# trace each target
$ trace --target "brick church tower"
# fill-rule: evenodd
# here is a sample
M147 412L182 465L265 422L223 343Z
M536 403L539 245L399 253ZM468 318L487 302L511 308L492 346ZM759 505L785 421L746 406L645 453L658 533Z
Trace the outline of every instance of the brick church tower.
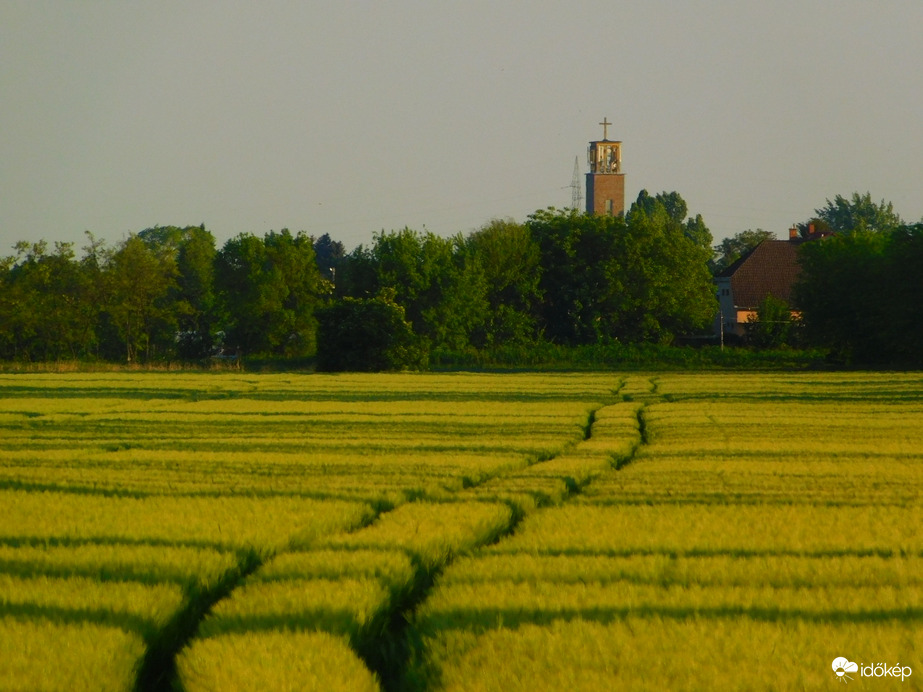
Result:
M600 124L604 129L602 140L589 142L588 161L590 172L586 174L586 213L591 214L619 215L625 212L625 176L621 169L621 141L608 141L608 126L612 124L605 119Z

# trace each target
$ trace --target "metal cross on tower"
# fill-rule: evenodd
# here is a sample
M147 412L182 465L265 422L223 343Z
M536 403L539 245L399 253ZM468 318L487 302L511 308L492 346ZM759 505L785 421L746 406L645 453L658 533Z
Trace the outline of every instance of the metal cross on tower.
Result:
M604 129L604 132L603 141L607 140L608 138L607 132L608 126L612 124L607 121L607 117L606 119L605 116L603 121L598 124L602 125Z

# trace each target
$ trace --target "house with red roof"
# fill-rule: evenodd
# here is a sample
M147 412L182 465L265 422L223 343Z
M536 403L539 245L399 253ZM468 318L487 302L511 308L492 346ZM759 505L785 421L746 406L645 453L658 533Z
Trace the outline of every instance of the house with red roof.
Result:
M757 310L765 298L770 295L787 303L791 308L795 308L792 301L793 287L799 277L798 247L804 241L793 227L789 240L766 240L728 267L715 277L719 304L719 313L716 319L716 334L740 338L746 338L746 323L757 319ZM798 310L792 309L793 318L798 316Z

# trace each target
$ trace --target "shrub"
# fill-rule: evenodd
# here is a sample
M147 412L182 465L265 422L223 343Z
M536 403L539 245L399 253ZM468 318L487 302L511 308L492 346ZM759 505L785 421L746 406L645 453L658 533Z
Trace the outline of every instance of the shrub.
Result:
M758 307L756 315L749 318L745 326L747 337L747 343L757 349L777 349L786 347L792 344L797 323L793 320L791 310L785 301L777 298L770 294L765 297Z
M375 371L424 368L427 361L427 351L420 339L415 335L405 316L404 309L387 296L379 296L372 299L357 299L347 297L332 303L318 311L317 369L323 371Z

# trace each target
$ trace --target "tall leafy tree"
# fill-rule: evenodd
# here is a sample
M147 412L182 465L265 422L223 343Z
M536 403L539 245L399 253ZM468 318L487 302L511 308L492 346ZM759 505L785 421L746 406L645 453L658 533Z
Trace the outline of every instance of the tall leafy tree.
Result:
M365 289L377 293L384 289L393 290L395 301L405 308L407 318L416 333L426 338L432 346L439 348L465 348L483 321L486 308L486 290L482 271L461 236L443 238L429 232L422 233L406 228L401 230L377 234L365 260L368 267L374 268L374 281Z
M224 323L227 329L227 344L250 354L301 356L312 353L315 347L316 327L314 312L324 293L311 238L302 232L293 236L287 228L278 233L271 231L262 238L249 234L242 234L228 241L216 256L215 275Z
M684 235L699 247L710 249L714 238L706 225L702 214L698 214L694 217L688 218L683 225Z
M41 330L44 308L44 291L49 280L47 262L47 241L32 242L20 241L15 246L17 255L6 260L8 271L1 309L4 319L3 330L14 358L25 360L44 359L47 348Z
M95 237L92 232L86 230L87 244L83 248L83 255L80 261L80 269L84 278L85 296L85 314L83 340L83 353L94 358L106 358L121 359L123 352L117 333L106 309L110 302L110 285L108 270L114 250L101 239Z
M533 341L536 336L542 294L539 286L541 271L539 248L526 226L511 220L495 219L469 235L466 244L470 255L479 265L485 281L487 306L482 332L477 339L483 346L504 343L523 343Z
M618 337L616 333L624 318L630 281L626 274L633 255L638 256L640 248L627 241L627 224L624 216L588 215L571 209L559 210L551 208L537 211L528 218L527 225L540 249L542 270L540 288L543 294L542 327L544 334L553 341L571 344L589 343Z
M888 233L895 231L903 225L901 218L894 210L892 203L882 200L878 203L873 201L869 192L862 195L855 191L849 199L837 194L833 201L828 199L823 207L815 210L818 220L827 226L834 233L846 235L863 232Z
M528 225L541 250L544 331L551 339L568 343L583 343L611 339L630 342L671 340L674 335L704 326L714 314L715 302L707 262L711 251L688 236L678 195L665 196L673 203L672 212L659 200L643 191L625 217L586 215L570 210L543 209L529 217Z
M211 351L215 313L214 280L214 264L216 252L214 235L202 225L198 226L177 227L172 226L148 228L137 235L156 253L172 260L176 266L176 280L169 295L170 309L176 321L176 344L178 355L185 358L202 358Z
M880 306L885 312L885 323L888 327L888 343L892 352L892 361L918 367L923 364L923 221L917 224L907 225L894 232L889 240L885 258L886 274L880 288L882 299Z
M175 258L166 246L154 246L139 235L131 235L112 254L105 272L109 302L105 309L117 331L127 361L150 360L153 356L162 355L172 349L177 326L175 313L171 309L170 298L176 284L177 271Z
M47 280L44 299L46 306L42 311L45 321L43 329L47 336L47 343L51 350L46 357L75 359L90 352L95 336L94 328L99 316L100 307L93 299L93 287L84 267L75 257L72 244L56 242L54 252L47 259Z
M269 334L277 351L289 355L303 355L313 353L315 348L316 328L315 309L327 291L318 272L312 238L301 231L293 235L286 228L279 233L268 232L264 237L267 254L281 289L278 294L281 308Z
M0 298L0 314L3 318L3 334L7 347L14 358L25 360L40 359L44 357L45 344L41 340L40 326L42 319L43 306L38 304L44 299L42 294L48 279L47 265L44 261L47 253L47 241L32 242L20 241L15 245L16 255L5 260L7 271L3 294Z
M203 357L209 353L212 347L216 305L214 286L214 269L216 249L214 236L203 226L185 228L177 253L177 305L180 355L193 358Z
M633 206L648 215L653 214L659 206L666 214L671 223L682 226L684 233L692 242L703 247L710 247L713 241L712 234L705 224L701 214L687 218L688 212L688 205L678 192L662 192L652 197L646 190L642 190Z
M0 358L7 359L15 359L19 357L18 348L18 340L16 336L16 317L18 309L18 296L14 295L15 287L12 269L16 258L9 256L0 258Z
M380 291L377 270L377 264L371 248L360 244L349 253L344 256L338 265L334 293L338 297L372 298Z
M688 208L684 199L676 192L662 192L652 197L647 190L642 189L633 205L636 211L641 211L649 215L654 213L659 206L674 223L681 224L685 222L688 214Z
M863 231L835 235L816 242L806 243L800 249L802 272L795 288L797 303L802 310L805 336L811 344L829 349L832 358L838 361L859 364L891 364L917 366L923 364L923 274L923 224L903 226L890 233Z
M45 360L74 359L86 353L98 308L90 299L87 277L75 257L71 243L55 243L54 251L49 253L46 241L31 243L23 241L16 245L18 256L6 259L3 296L0 300L0 315L2 319L0 346L10 357L32 360Z
M623 293L630 301L618 335L622 340L646 340L669 342L677 335L700 329L711 321L717 308L711 276L707 264L711 256L711 234L705 230L701 236L689 232L690 227L704 228L704 223L698 215L691 224L659 202L652 208L635 203L629 211L627 221L625 275L630 280L623 285Z
M535 212L529 216L526 225L533 240L539 248L541 270L539 288L542 298L540 327L546 338L558 343L580 343L586 341L585 290L588 278L580 250L585 238L592 235L608 237L624 227L623 216L595 216L583 214L574 209L560 210L550 207ZM594 303L604 298L598 291L595 297L589 292ZM596 259L612 254L608 251Z
M831 237L802 245L799 252L802 271L795 287L794 300L801 310L806 338L815 345L829 348L836 358L845 361L872 362L880 360L887 347L883 338L886 327L882 311L882 287L886 285L884 270L884 254L888 240L885 235L866 231Z

